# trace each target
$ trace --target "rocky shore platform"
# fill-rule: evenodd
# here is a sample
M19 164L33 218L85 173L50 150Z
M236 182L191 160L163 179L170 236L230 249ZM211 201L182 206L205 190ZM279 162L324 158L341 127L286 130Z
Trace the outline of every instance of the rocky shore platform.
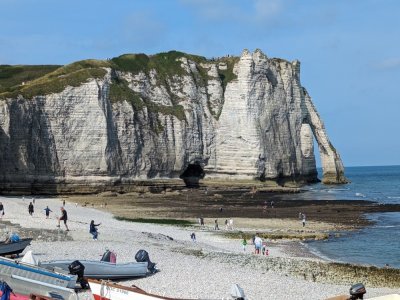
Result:
M105 249L115 250L119 262L133 261L135 253L141 249L147 250L160 271L149 277L120 282L124 285L134 284L150 292L187 299L228 299L231 284L236 283L242 287L249 299L324 299L340 294L347 294L351 285L360 282L365 283L367 290L366 298L393 293L400 293L400 269L387 269L325 261L309 252L301 241L308 238L322 238L325 234L358 228L369 224L363 217L363 213L377 211L400 211L399 207L382 205L366 201L340 201L294 200L286 199L286 194L237 189L233 191L209 188L174 191L167 189L155 194L145 190L137 192L120 194L111 192L96 195L53 197L36 197L34 217L29 216L27 208L32 196L18 197L0 197L5 207L5 212L0 227L1 231L17 231L23 236L33 236L34 240L29 248L41 260L65 258L78 259L99 259ZM265 235L269 251L269 256L253 255L253 246L249 244L243 252L240 237L256 232ZM70 232L56 227L63 199L69 218ZM90 220L101 223L99 239L94 241L88 231ZM299 212L307 213L307 225L303 228L298 217ZM223 220L233 218L233 229L226 230ZM49 219L45 218L44 209L47 205L53 210ZM213 230L215 218L219 221L220 230ZM197 223L198 217L204 217L205 227ZM189 238L192 232L196 233L196 243Z

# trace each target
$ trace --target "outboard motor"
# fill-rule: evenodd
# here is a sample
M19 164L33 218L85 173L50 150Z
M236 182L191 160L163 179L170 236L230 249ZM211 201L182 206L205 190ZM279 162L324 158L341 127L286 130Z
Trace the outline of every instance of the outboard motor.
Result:
M106 250L106 251L103 255L100 261L108 262L112 263L116 263L116 254L113 252L109 250Z
M143 250L140 250L136 253L135 258L137 262L147 262L148 264L147 268L150 273L154 273L158 270L155 267L156 264L150 261L149 255L148 252L142 249Z
M363 297L366 292L365 286L361 283L359 283L352 286L351 285L350 291L350 295L351 295L350 299L352 300L359 299L363 299Z
M79 276L78 277L77 282L80 283L81 287L84 289L89 287L88 284L87 280L84 277L84 270L85 268L83 264L77 260L75 261L73 261L68 267L70 274Z

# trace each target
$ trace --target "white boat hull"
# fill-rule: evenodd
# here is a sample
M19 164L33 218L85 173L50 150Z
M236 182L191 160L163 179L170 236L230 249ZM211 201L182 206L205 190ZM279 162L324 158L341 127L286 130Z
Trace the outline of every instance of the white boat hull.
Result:
M33 294L37 294L60 299L76 299L75 286L77 277L59 273L52 272L46 269L36 266L0 257L0 280L7 282L10 287L17 293L25 295Z
M158 300L162 299L167 300L179 300L176 298L170 298L156 295L148 293L144 291L137 287L125 287L114 283L102 281L93 280L89 280L89 284L93 295L95 300Z
M113 263L101 261L79 260L85 267L84 276L88 278L103 279L118 279L138 277L142 277L147 275L147 271L148 262L134 262L122 264L117 263ZM68 267L72 262L72 260L60 260L58 261L54 261L42 262L40 265L46 268L60 268L68 272Z

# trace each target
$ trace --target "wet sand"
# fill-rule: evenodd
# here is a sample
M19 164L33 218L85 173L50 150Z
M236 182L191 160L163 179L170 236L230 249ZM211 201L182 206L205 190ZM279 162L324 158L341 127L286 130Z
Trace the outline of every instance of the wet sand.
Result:
M320 224L318 228L322 230L353 229L368 225L370 221L365 218L365 213L400 211L400 205L387 204L383 205L371 201L357 200L337 200L297 199L290 194L261 192L252 195L251 190L245 189L226 190L222 189L186 189L179 191L166 191L162 193L129 193L125 194L111 193L105 193L96 195L74 196L64 197L69 201L110 211L117 216L132 218L161 218L197 220L200 216L211 222L216 218L222 221L228 218L233 218L244 227L259 228L267 224L270 227L286 228L287 224L279 224L279 220L286 219L291 225L288 229L299 229L299 211L307 215L307 228L314 228L316 223L325 223L325 225Z

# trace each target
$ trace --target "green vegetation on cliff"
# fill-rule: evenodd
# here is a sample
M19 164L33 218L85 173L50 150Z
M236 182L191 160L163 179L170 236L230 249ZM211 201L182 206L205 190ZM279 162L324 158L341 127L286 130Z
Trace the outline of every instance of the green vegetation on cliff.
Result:
M144 103L140 96L140 94L130 89L127 81L121 79L115 78L110 85L109 97L111 102L114 103L122 101L126 101L131 104L135 111L139 111L140 110L144 107Z
M13 98L20 96L26 99L31 99L36 96L46 95L61 92L69 86L76 87L81 85L91 79L101 79L107 74L106 68L112 69L114 74L109 93L111 102L128 101L137 112L145 107L151 112L156 113L160 112L167 115L174 115L180 120L185 120L184 108L180 104L181 100L171 89L171 85L182 76L190 74L198 87L206 88L209 79L207 64L225 65L226 69L219 67L218 72L224 92L228 83L236 78L233 72L234 65L239 59L235 57L225 57L217 59L208 60L204 57L176 51L171 51L153 55L139 54L125 54L109 60L84 60L63 66L52 65L30 66L16 66L0 65L0 99ZM126 81L120 79L120 72L136 74L141 72L149 76L153 70L157 85L164 86L169 95L172 102L172 106L157 105L131 89ZM195 69L191 66L189 71L183 67L179 58L183 57L195 63ZM218 117L217 109L210 110Z
M235 57L229 57L221 59L221 63L222 62L226 63L227 67L226 70L222 70L220 69L218 70L219 76L221 80L224 92L228 83L237 78L237 77L233 72L234 65L239 61L239 58Z
M106 72L103 68L109 64L106 62L94 60L85 60L61 67L55 66L36 66L35 72L30 81L21 80L24 76L18 76L18 73L9 72L10 76L6 77L6 73L0 72L0 77L3 77L3 80L13 84L8 86L7 89L0 89L0 98L15 98L20 95L25 98L30 99L36 96L62 92L67 86L78 86L85 82L91 78L101 78L105 76ZM29 66L23 66L22 69L29 69Z
M54 65L40 65L34 66L26 65L18 65L14 66L6 65L0 65L0 94L12 91L16 86L20 86L21 84L26 83L41 77L55 70L61 66Z
M138 93L129 88L129 85L127 81L119 78L114 78L110 86L110 90L109 94L110 100L113 103L121 101L126 101L131 104L135 111L139 111L146 107L150 113L161 113L165 115L173 115L180 120L185 120L184 108L180 105L176 104L172 106L159 105L154 103L142 96Z

